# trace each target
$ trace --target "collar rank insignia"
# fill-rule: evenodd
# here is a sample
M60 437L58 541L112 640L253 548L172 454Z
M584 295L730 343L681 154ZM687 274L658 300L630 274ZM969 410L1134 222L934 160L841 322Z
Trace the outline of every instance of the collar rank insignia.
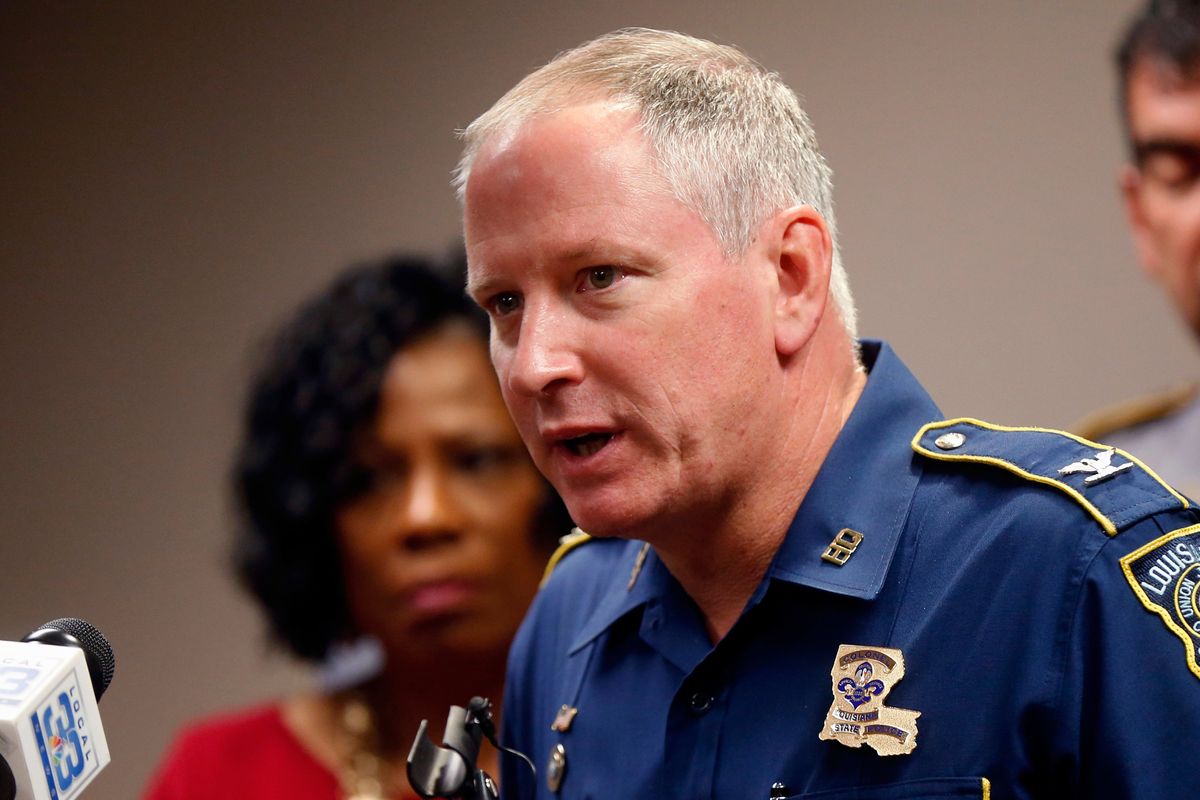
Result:
M854 748L867 744L880 755L898 755L911 753L916 746L917 727L915 723L921 712L884 706L883 702L894 685L903 678L905 671L903 657L899 649L850 645L840 645L832 670L833 700L819 736L820 740L833 740Z
M1063 476L1078 473L1087 473L1084 482L1085 486L1092 486L1107 480L1124 471L1133 467L1133 461L1128 461L1122 464L1113 465L1112 460L1115 454L1114 447L1097 452L1093 458L1084 458L1059 469L1058 473Z

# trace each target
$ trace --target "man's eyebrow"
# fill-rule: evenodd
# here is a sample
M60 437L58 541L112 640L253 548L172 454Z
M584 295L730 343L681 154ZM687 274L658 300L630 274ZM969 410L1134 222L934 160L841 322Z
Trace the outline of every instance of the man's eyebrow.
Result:
M552 254L548 259L549 264L573 264L581 262L598 261L628 260L637 258L635 249L620 246L595 238ZM465 289L467 295L473 297L484 297L502 288L506 288L507 281L499 276L489 275L485 268L476 268L474 277L469 269Z
M577 247L559 253L558 257L559 261L572 262L587 260L595 258L602 249L599 245L598 240L594 239L583 243Z
M468 297L473 298L484 296L491 293L493 288L499 282L487 275L477 278L473 277L469 274L464 288L464 292Z

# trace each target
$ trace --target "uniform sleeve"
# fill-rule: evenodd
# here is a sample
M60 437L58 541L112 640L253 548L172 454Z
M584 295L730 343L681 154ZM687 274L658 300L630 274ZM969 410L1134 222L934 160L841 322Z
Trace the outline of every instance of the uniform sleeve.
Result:
M1064 758L1077 797L1164 798L1174 796L1184 787L1195 784L1195 758L1200 749L1200 677L1195 673L1195 642L1188 643L1181 625L1171 626L1170 619L1181 622L1196 604L1185 582L1200 577L1200 558L1192 565L1177 547L1188 525L1162 525L1150 520L1113 538L1099 551L1087 570L1070 634L1062 691ZM1126 571L1126 567L1140 567L1142 575ZM1162 605L1163 613L1157 613L1154 599Z

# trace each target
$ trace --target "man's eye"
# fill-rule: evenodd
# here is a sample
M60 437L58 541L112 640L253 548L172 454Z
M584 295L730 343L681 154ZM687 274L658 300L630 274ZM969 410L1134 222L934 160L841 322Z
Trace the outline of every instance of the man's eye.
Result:
M585 289L604 289L609 287L615 282L617 275L617 271L614 267L608 266L601 266L587 269L584 276L586 284Z
M1183 159L1164 154L1160 157L1149 159L1144 169L1145 174L1153 180L1173 189L1182 189L1192 184L1197 178L1195 165Z
M521 299L518 294L511 292L498 293L493 297L490 304L495 314L499 316L504 316L518 310L521 306Z
M1182 192L1188 190L1200 180L1200 148L1192 147L1176 146L1151 149L1143 153L1139 165L1143 175L1146 179L1173 191Z

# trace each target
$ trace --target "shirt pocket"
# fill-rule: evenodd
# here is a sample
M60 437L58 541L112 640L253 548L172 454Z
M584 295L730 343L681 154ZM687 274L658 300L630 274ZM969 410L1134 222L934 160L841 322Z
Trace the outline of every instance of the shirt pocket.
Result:
M973 798L977 800L988 800L990 793L989 783L983 778L957 778L929 778L888 784L819 791L790 796L787 800L941 800L945 798Z

